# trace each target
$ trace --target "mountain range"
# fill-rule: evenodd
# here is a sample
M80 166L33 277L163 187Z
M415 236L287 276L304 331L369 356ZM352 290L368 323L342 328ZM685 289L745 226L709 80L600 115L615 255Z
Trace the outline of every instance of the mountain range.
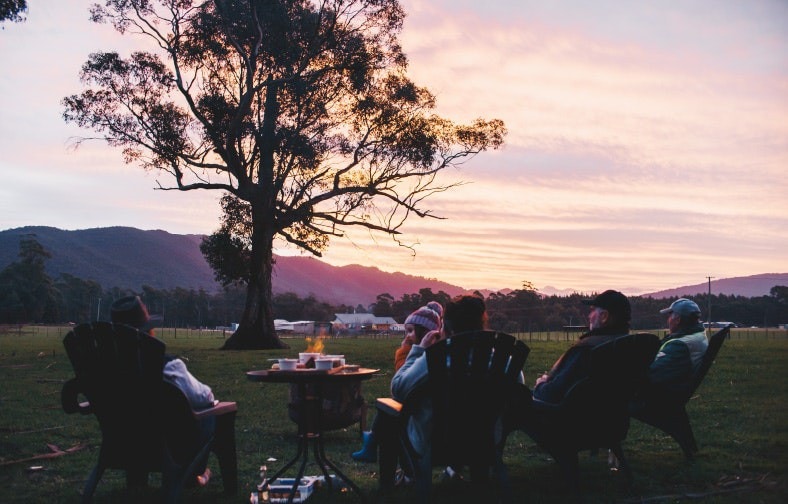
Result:
M766 273L751 276L717 279L711 279L711 293L717 295L721 294L732 295L737 295L745 297L755 297L768 295L771 288L778 285L788 286L788 273ZM709 293L709 282L697 284L659 291L644 295L657 299Z
M144 230L128 227L97 228L73 231L41 226L30 226L0 231L0 269L17 260L20 238L31 233L52 256L46 264L48 274L54 278L64 273L98 282L105 289L117 287L139 291L144 284L158 289L172 289L177 287L215 292L221 289L199 249L202 235L179 235L160 230ZM434 292L443 291L452 296L469 292L469 289L431 278L382 271L378 268L358 265L332 266L313 257L299 256L276 256L273 283L274 293L292 292L301 297L311 295L330 304L365 305L374 302L378 294L389 293L395 300L428 287ZM748 297L767 295L774 285L788 285L788 273L769 273L744 277L713 279L710 286L714 294L733 294ZM642 295L657 298L708 293L707 282ZM541 293L567 295L573 291L544 288Z
M46 263L47 273L54 278L65 272L79 278L95 280L104 288L119 287L139 291L144 284L159 289L172 289L177 287L215 292L221 288L214 278L213 272L199 250L202 235L179 235L160 230L143 230L127 227L96 228L83 230L63 230L53 227L30 226L0 231L0 269L18 259L19 241L22 236L31 234L52 256ZM388 293L396 299L429 287L434 292L444 291L452 296L468 291L461 287L437 280L400 273L388 273L374 267L351 265L336 267L311 257L301 256L275 256L273 283L274 293L292 292L303 298L309 295L332 304L367 305L375 301L379 294Z

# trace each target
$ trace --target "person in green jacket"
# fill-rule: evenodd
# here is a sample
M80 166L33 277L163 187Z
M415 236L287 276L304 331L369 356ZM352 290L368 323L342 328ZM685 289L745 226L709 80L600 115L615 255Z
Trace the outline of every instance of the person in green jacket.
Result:
M669 393L671 389L685 383L700 363L708 347L708 341L705 334L705 330L700 320L701 312L697 304L691 300L681 297L659 313L668 315L667 324L670 333L661 341L659 351L650 367L649 378L653 388Z

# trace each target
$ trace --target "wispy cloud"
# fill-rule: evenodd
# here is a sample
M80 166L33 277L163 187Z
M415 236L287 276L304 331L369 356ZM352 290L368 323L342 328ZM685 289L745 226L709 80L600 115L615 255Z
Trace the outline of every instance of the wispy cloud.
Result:
M471 288L517 287L525 279L539 286L571 287L589 292L610 287L636 293L695 283L710 275L718 278L786 270L788 215L788 39L788 4L775 0L693 0L678 2L650 2L498 0L486 3L470 0L403 0L408 16L401 39L410 60L409 76L438 95L438 113L459 121L496 117L505 120L509 133L503 150L483 154L461 167L444 172L444 182L465 180L468 184L433 198L428 205L446 220L410 219L403 228L402 240L415 246L416 256L387 238L351 228L348 239L334 240L324 259L334 264L358 263L440 279ZM43 224L69 228L126 225L185 233L208 233L218 225L218 194L152 191L157 176L123 164L119 153L92 143L75 152L68 147L68 138L80 132L62 123L60 99L79 90L78 69L93 49L129 48L107 28L88 24L86 0L81 6L32 5L28 23L5 27L0 62L6 70L0 77L1 145L0 226ZM280 243L278 253L297 252Z

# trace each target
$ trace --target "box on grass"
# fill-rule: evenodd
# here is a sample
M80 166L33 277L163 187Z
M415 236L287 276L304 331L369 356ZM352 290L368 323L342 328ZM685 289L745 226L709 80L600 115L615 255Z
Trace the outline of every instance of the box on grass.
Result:
M279 478L271 482L268 489L269 495L269 502L273 504L288 502L295 478ZM318 477L312 476L306 476L301 479L292 502L296 504L305 502L311 495L315 488L315 483Z

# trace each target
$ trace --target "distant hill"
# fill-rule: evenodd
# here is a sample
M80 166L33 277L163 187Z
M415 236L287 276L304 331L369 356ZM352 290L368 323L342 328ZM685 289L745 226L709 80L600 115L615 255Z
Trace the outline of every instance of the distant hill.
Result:
M47 263L48 273L54 278L65 272L80 278L95 280L105 288L117 287L139 290L143 284L159 289L185 288L203 289L209 292L216 292L220 287L214 279L212 271L199 250L202 235L178 235L159 230L143 230L127 227L115 227L68 231L50 227L31 226L0 231L0 269L18 259L19 240L22 235L35 234L37 239L53 256ZM453 296L467 291L463 288L438 280L403 274L383 272L377 268L354 265L335 267L311 257L276 256L273 284L274 293L293 292L303 298L312 294L318 299L334 304L369 305L382 293L389 293L396 299L424 288L429 288L436 292L441 290Z
M53 256L47 263L48 273L54 278L65 272L80 278L95 280L105 288L119 287L139 291L144 284L159 289L187 288L216 292L220 287L214 280L213 273L199 250L202 235L179 235L160 230L143 230L127 227L115 227L68 231L50 227L35 227L31 226L0 231L0 269L18 259L19 240L22 235L35 234L38 240ZM312 294L318 299L332 304L367 305L374 302L378 294L389 293L396 299L424 288L445 292L453 296L469 291L464 288L437 280L400 273L387 273L376 268L357 265L336 267L307 256L277 256L273 279L274 293L293 292L302 298ZM788 285L788 273L769 273L753 276L712 280L712 294L734 294L749 297L767 295L774 285ZM643 295L655 298L662 298L703 293L709 291L707 282L695 285L660 291ZM558 290L549 287L539 290L544 294L567 295L575 291L571 289Z
M711 291L713 295L725 294L730 295L738 295L746 297L756 297L768 295L771 288L777 285L788 286L788 273L767 273L751 276L720 279L711 279ZM660 291L642 295L657 299L709 293L709 282L692 285Z

